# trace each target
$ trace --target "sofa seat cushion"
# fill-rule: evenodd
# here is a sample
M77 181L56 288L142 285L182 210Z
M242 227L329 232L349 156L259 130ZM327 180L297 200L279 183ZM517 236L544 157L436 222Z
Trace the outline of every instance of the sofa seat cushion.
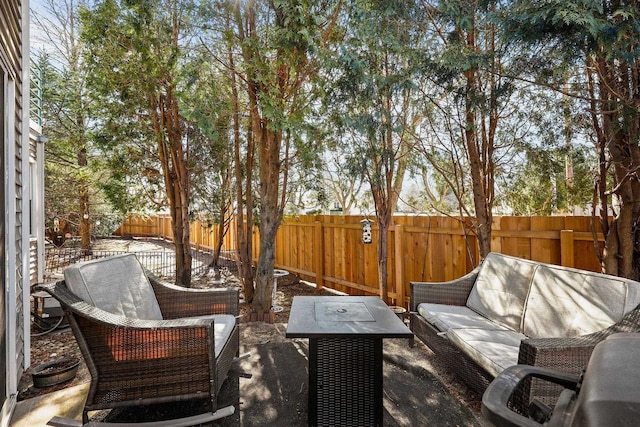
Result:
M196 316L195 319L214 319L214 335L215 357L217 358L228 341L236 325L236 321L235 316L223 314L218 315Z
M447 331L452 328L477 328L503 330L508 329L491 321L465 306L457 306L441 304L426 303L418 304L418 313L440 331Z
M65 282L70 291L86 302L96 307L116 315L143 320L162 320L162 315L153 289L144 272L143 268L134 254L127 254L118 256L104 258L72 265L64 270Z
M469 295L466 306L494 322L502 324L517 332L522 332L522 319L525 303L533 276L539 263L527 260L494 253L490 253L484 260L476 281Z
M540 265L534 276L524 315L524 333L533 338L556 337L564 338L573 337L600 331L621 320L624 315L640 303L640 284L630 280L603 274L550 265Z
M521 340L528 338L524 335L510 330L488 330L473 328L466 329L450 329L447 333L447 338L461 351L492 375L497 377L505 368L518 364L518 354Z

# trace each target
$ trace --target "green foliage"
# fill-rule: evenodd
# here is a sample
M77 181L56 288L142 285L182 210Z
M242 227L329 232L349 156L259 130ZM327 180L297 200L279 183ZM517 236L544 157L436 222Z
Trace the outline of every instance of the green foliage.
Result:
M525 159L518 169L517 174L511 176L512 181L508 185L505 197L514 215L541 215L572 214L575 208L587 209L591 204L596 164L592 151L584 147L568 151L561 148L553 148L538 147L527 150Z
M640 12L635 1L606 2L598 0L585 0L568 2L560 0L552 0L543 2L516 1L511 9L501 17L506 31L510 35L529 42L542 43L552 40L560 43L564 52L570 55L579 52L593 52L603 47L607 60L620 59L631 62L638 54L635 47L640 36L640 27L638 23Z
M608 273L636 279L640 276L640 259L635 229L640 212L637 196L640 190L635 174L637 168L639 105L640 93L637 76L640 72L640 18L637 0L564 2L556 0L537 2L523 1L514 2L513 14L503 17L504 27L513 38L547 50L549 46L559 46L566 59L574 56L571 63L581 66L586 79L582 84L565 88L568 93L587 100L585 108L591 121L592 135L599 158L599 166L594 194L600 200L593 200L599 206L600 226L605 236L605 249L600 255L604 270ZM545 84L554 85L544 73L539 80Z
M99 127L96 133L96 141L109 155L109 164L112 169L111 180L103 186L111 201L122 211L158 210L166 208L165 183L157 144L167 139L169 131L186 134L185 144L194 160L202 159L208 149L217 151L216 145L223 132L218 115L223 104L216 100L215 78L200 69L211 66L203 61L202 54L190 55L192 34L206 17L206 10L193 1L165 2L161 3L132 0L126 1L106 0L96 3L92 9L83 9L81 15L83 23L82 37L88 48L87 65L91 71L89 82L93 95L101 104ZM171 128L154 129L152 114L163 114L150 106L155 103L169 109L173 93L179 101L179 114ZM195 162L189 166L192 177L204 177L206 171L223 169L220 163ZM196 186L203 194L209 184L201 182ZM176 40L174 30L179 31L185 35ZM212 160L225 158L207 154Z
M77 235L84 232L88 242L89 228L82 229L80 223L85 213L89 215L89 224L95 234L97 225L109 224L108 218L113 216L112 207L106 202L101 187L107 174L104 162L92 139L92 126L96 116L94 107L86 92L86 70L82 61L82 44L74 36L79 24L73 9L66 9L52 1L43 3L41 13L34 13L34 28L47 35L43 38L43 49L36 54L35 60L42 71L43 94L43 115L42 132L49 139L45 146L45 223L49 228L55 219L71 226L70 232ZM56 26L64 26L67 32L65 38Z
M352 146L347 152L347 168L355 176L368 177L372 186L384 188L385 175L406 152L399 148L409 137L412 116L418 113L414 107L418 95L416 81L422 36L419 30L421 13L411 2L393 1L386 2L370 1L352 2L347 9L348 16L340 46L328 63L327 74L333 78L326 81L324 105L331 118L337 134L343 134L342 138L335 138L339 143ZM388 144L388 135L394 141ZM378 31L381 27L385 28L384 32Z

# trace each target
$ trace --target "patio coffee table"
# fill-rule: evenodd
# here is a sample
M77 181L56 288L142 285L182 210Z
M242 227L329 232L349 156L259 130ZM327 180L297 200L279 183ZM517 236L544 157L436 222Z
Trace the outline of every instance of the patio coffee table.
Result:
M295 296L293 300L286 333L286 338L309 338L309 426L382 426L383 412L383 376L382 339L387 338L411 338L413 334L387 305L376 296Z

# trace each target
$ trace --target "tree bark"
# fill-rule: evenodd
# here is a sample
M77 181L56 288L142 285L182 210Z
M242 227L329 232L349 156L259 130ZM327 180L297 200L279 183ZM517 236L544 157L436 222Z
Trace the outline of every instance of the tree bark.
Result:
M254 134L259 129L259 161L260 183L259 187L260 199L260 235L259 254L256 272L256 291L252 305L255 311L266 311L271 309L273 285L273 271L275 267L275 246L276 234L282 220L283 212L283 207L280 201L280 150L283 136L279 133L269 130L265 120L260 120L259 116L254 116Z
M599 52L589 65L596 70L598 93L598 98L595 104L597 114L592 114L592 119L596 130L599 149L606 147L613 177L613 191L617 205L611 211L615 214L608 225L608 207L600 212L602 228L605 235L605 244L602 255L603 272L637 280L640 276L640 255L637 244L640 231L638 225L640 218L640 182L637 177L637 171L640 167L640 149L638 145L638 130L640 118L637 108L628 107L640 104L640 96L637 91L639 70L637 64L630 64L622 60L610 61ZM608 169L604 166L605 159L601 159L600 186L606 185ZM608 195L600 191L601 205L607 207ZM594 79L589 79L591 94Z
M79 201L80 223L80 230L79 230L81 245L81 249L85 251L89 250L91 246L91 231L89 205L90 201L89 190L89 185L85 177L81 177L79 184ZM81 170L86 168L88 165L86 145L83 144L83 146L79 151L77 157L78 166Z
M475 227L481 258L486 257L491 250L492 213L489 201L488 187L493 186L493 182L487 179L486 173L488 168L486 162L491 160L491 152L487 153L479 147L481 143L478 138L477 119L477 109L474 100L477 96L477 69L472 68L464 72L466 82L465 97L465 123L464 138L469 159L470 171L472 181L473 199L475 211ZM472 51L476 49L475 30L473 29L466 32L466 39L467 47ZM488 140L485 146L491 143Z
M236 184L236 235L238 244L237 253L237 262L240 279L242 284L245 302L253 303L255 289L254 280L252 238L254 200L253 199L253 176L255 144L251 118L247 126L246 135L247 143L246 147L245 162L242 161L241 150L239 99L238 86L236 76L237 72L232 48L229 46L227 53L229 61L229 68L232 96L234 143L234 168ZM247 36L242 15L240 9L240 2L237 2L234 9L238 37L242 44ZM248 27L254 29L255 24L253 6L250 6L248 12ZM243 178L243 162L245 166L245 174Z
M150 95L151 116L157 143L158 153L163 172L163 176L169 207L176 260L176 284L185 287L190 287L191 282L192 260L190 241L189 197L190 187L190 179L186 153L183 146L183 120L179 113L178 105L174 90L169 81L162 95Z

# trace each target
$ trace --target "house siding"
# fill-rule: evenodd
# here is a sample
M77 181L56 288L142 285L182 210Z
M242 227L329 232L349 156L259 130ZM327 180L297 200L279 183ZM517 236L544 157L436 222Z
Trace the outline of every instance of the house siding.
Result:
M29 250L28 222L29 218L29 183L28 164L29 160L28 125L28 62L28 0L0 0L0 66L7 80L0 82L5 88L10 105L5 105L5 112L2 116L4 121L6 112L13 112L4 125L5 131L3 136L4 148L3 162L5 173L3 185L5 189L4 246L5 265L8 267L4 274L3 285L7 297L5 330L6 338L7 366L4 366L6 382L0 425L7 425L7 402L14 399L17 392L17 383L29 361L29 337L25 335L25 324L28 324Z

